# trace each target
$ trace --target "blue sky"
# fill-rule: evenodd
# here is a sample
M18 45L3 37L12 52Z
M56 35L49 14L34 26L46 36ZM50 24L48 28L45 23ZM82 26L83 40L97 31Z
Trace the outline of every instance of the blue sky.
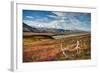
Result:
M38 28L44 27L45 28L54 28L58 29L73 30L77 30L90 31L91 29L91 15L90 13L86 13L72 12L62 12L58 11L60 12L54 11L46 11L32 10L23 10L23 22L30 26Z

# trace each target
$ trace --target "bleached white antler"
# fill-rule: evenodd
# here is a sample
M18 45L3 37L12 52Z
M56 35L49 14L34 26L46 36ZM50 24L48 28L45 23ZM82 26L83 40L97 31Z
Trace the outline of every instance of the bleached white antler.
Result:
M63 48L61 43L60 48L63 54L66 58L68 58L67 54L65 52L66 48Z
M79 54L79 52L80 46L79 48L80 43L77 39L76 48L75 46L74 50L77 50L77 54Z

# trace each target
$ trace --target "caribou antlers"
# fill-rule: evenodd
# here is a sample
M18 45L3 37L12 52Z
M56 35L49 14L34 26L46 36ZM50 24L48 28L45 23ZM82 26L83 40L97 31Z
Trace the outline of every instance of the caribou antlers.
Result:
M65 52L66 50L71 51L71 52L76 50L78 55L80 53L79 49L82 49L79 47L80 43L77 39L76 46L75 47L71 49L67 47L68 48L63 48L61 43L60 45L60 48L63 54L67 59L68 57L68 56Z

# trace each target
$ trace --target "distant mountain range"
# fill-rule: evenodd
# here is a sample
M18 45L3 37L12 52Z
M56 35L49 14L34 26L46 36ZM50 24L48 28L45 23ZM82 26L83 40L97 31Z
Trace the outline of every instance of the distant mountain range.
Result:
M40 28L36 28L28 25L24 23L23 24L23 32L28 32L41 33L50 33L48 32L53 33L66 33L71 32L69 33L74 32L82 32L84 31L76 30L68 30L60 29L48 28L42 28L44 27Z
M23 31L26 32L36 32L39 31L35 28L28 25L24 23L23 24Z

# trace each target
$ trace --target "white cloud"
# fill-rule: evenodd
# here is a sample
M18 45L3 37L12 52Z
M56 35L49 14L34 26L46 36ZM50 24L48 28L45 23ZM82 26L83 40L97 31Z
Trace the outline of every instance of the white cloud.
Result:
M79 15L77 16L81 15L79 13L75 14L77 13L73 14L75 13L71 13L59 12L52 12L57 15L59 19L59 24L58 22L59 25L62 24L62 28L64 29L77 30L90 31L91 29L90 28L83 25L84 23L75 18L75 16ZM60 22L61 22L61 23L60 24Z
M26 18L33 19L35 17L30 16L26 16Z
M51 12L53 13L60 17L63 16L65 16L67 14L63 12Z
M57 16L52 15L48 15L48 17L57 18Z

